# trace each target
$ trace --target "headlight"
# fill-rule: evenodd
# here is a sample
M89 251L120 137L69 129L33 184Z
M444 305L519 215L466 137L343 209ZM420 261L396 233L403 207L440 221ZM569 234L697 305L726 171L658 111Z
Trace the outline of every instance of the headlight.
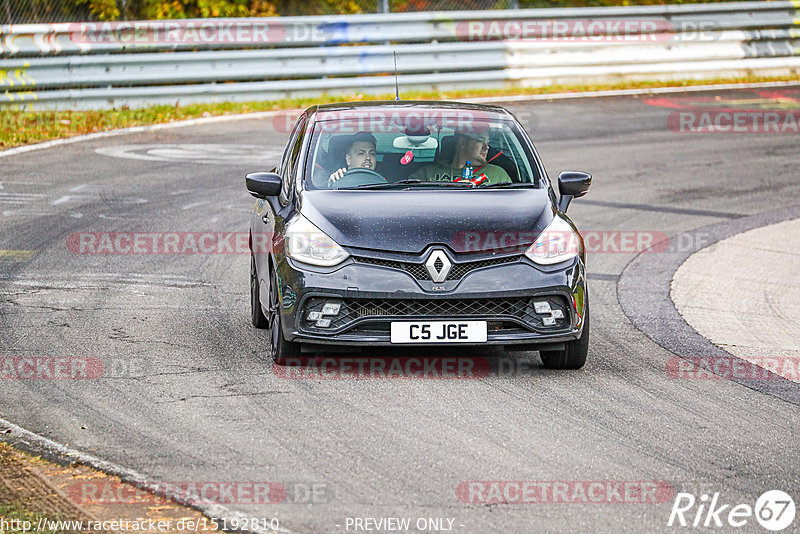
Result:
M543 265L549 265L563 262L573 258L580 253L582 246L580 237L566 221L557 215L553 220L537 238L535 242L526 250L525 255L534 262Z
M339 264L349 256L335 241L302 216L298 215L287 227L286 235L287 251L288 256L297 261L313 265L329 267Z

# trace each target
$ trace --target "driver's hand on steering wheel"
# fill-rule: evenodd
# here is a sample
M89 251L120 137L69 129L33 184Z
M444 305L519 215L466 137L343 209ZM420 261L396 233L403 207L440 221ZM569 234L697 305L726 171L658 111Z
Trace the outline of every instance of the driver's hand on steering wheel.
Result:
M345 174L348 170L348 169L343 167L337 170L331 174L328 181L328 186L330 187Z

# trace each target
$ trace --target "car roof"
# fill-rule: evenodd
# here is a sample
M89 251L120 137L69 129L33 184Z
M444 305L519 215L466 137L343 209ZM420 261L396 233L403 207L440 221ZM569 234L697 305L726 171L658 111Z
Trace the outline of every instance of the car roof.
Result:
M461 102L428 100L424 101L404 101L389 100L385 101L366 101L335 103L311 106L305 113L317 113L319 119L324 119L324 114L330 112L339 112L351 110L367 111L372 110L379 111L400 110L417 109L421 110L478 111L489 113L495 113L512 116L507 110L499 106L477 104Z

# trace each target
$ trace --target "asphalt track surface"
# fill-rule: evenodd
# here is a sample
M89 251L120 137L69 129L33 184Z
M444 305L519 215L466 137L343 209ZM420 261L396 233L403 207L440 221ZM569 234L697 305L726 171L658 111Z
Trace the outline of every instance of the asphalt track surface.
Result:
M39 434L139 472L155 481L278 481L290 490L285 503L228 506L254 517L279 517L282 527L298 532L346 532L347 517L451 518L453 532L645 532L687 530L666 526L673 500L658 504L486 504L461 502L455 489L466 481L664 481L677 491L719 493L721 503L753 503L762 492L776 488L797 496L800 489L798 405L730 380L682 380L669 377L665 366L680 350L668 351L636 328L618 303L617 281L636 253L599 252L588 255L592 315L590 355L585 369L568 373L544 370L535 353L520 354L513 375L495 371L476 380L286 380L276 376L267 357L267 335L249 326L248 255L80 255L69 251L65 242L72 232L245 231L253 201L243 187L245 172L269 168L287 137L269 120L243 120L83 142L1 158L0 249L37 251L29 262L2 262L0 344L3 356L100 358L108 371L95 380L1 380L0 416ZM644 104L643 98L621 97L508 105L528 128L552 177L564 169L588 170L596 177L589 195L572 203L569 213L583 231L655 230L670 236L741 217L787 208L800 202L798 134L680 134L667 129L668 109ZM123 158L112 155L176 145L253 145L251 160L206 161L179 151L157 159ZM306 503L299 489L317 483L326 493ZM411 354L433 356L463 354L435 349ZM763 532L753 518L740 532ZM473 350L468 355L500 357L498 351ZM747 91L719 94L726 98L754 96Z

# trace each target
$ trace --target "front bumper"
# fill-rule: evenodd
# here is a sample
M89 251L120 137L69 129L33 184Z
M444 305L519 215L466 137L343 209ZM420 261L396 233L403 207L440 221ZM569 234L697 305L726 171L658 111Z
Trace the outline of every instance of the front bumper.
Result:
M433 289L434 284L406 271L372 261L368 263L351 258L334 269L315 268L284 257L278 264L278 274L284 335L287 340L310 344L364 346L397 346L390 341L390 325L392 321L463 320L486 320L488 325L487 342L479 345L549 344L566 342L579 338L582 332L586 301L586 287L583 261L580 257L561 265L539 266L522 256L483 263L481 268L469 270L459 279L440 284L437 291ZM550 325L543 324L543 315L535 312L534 303L544 300L563 310L563 318ZM321 310L325 302L340 305L338 314L323 316L332 320L329 326L319 327L307 318L310 311Z

